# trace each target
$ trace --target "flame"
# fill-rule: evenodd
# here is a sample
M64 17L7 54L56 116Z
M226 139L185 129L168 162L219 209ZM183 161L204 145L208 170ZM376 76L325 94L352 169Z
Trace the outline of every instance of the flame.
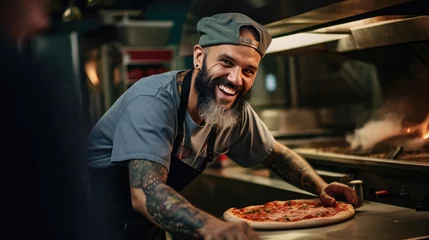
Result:
M419 132L419 137L417 138L424 140L429 139L429 115L428 115L425 120L421 123L415 126L409 127L403 130L405 132L408 134L409 133Z
M424 134L423 139L428 139L429 137L429 114L423 124L427 127L423 127L423 132Z

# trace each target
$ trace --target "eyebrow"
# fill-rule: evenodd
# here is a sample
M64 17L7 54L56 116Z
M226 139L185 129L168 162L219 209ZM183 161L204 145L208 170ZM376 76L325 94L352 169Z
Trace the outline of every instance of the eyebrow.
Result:
M219 54L219 59L226 59L234 63L238 62L231 56L225 53L224 53L220 55ZM253 71L257 71L258 69L258 67L251 65L247 65L246 67L255 70Z

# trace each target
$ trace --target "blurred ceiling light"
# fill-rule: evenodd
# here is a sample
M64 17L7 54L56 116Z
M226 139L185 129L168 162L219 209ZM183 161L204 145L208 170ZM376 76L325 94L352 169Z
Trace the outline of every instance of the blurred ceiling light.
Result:
M82 14L79 8L74 4L74 0L70 0L69 2L69 6L67 8L64 12L62 18L62 20L68 22L68 21L72 21L81 19L82 15Z

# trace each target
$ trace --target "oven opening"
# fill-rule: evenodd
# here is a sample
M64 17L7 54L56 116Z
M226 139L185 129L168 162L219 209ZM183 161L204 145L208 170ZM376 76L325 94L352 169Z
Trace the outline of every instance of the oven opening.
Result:
M367 49L333 54L316 52L309 54L266 56L263 68L269 73L277 71L277 79L287 79L279 82L275 92L267 92L256 82L252 93L251 104L278 141L292 149L309 162L317 171L334 173L338 176L347 176L345 183L350 179L363 180L364 199L413 208L429 204L428 174L429 168L429 41L409 44ZM328 180L332 179L326 174L324 178Z

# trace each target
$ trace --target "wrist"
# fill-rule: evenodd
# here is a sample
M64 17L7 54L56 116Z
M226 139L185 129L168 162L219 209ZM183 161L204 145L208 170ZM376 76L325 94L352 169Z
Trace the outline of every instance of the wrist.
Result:
M316 190L316 195L319 196L321 195L324 190L328 185L327 183L323 181L322 183L321 181L321 183L317 185Z
M210 217L201 228L197 229L198 234L202 237L204 237L208 235L209 233L213 232L214 228L216 228L215 226L219 225L215 223L222 223L222 221L214 217Z

